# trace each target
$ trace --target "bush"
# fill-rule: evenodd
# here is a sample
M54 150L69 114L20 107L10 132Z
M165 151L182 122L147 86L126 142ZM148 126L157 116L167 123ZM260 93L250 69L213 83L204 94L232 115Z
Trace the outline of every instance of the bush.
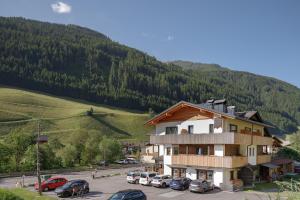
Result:
M11 192L3 189L0 189L0 200L24 200L24 199L18 196L17 196Z

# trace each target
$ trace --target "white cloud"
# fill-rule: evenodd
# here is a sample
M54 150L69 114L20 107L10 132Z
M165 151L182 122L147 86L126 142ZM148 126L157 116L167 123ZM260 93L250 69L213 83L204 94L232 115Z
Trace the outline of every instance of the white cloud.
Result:
M54 12L62 14L63 13L70 13L72 9L73 8L69 5L65 3L61 2L56 2L58 3L51 4L51 7L53 11Z
M170 34L167 38L168 41L171 41L175 39L175 37L171 35Z

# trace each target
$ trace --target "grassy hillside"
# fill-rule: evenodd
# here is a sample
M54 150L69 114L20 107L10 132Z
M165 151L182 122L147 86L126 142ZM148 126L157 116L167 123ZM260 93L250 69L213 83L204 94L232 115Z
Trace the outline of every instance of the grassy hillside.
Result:
M4 136L14 130L20 130L31 133L36 131L37 125L36 121L25 121L28 120L41 118L41 128L44 133L50 136L50 138L59 138L63 143L67 143L69 138L83 134L96 133L100 135L112 135L117 138L124 139L132 139L143 140L146 138L145 133L150 130L143 126L144 122L150 117L146 114L136 113L115 108L81 102L73 99L64 99L57 97L22 90L3 87L0 87L0 122L9 122L0 124L0 136ZM89 117L86 113L92 107L95 113ZM8 123L14 120L25 120L24 122L18 123Z

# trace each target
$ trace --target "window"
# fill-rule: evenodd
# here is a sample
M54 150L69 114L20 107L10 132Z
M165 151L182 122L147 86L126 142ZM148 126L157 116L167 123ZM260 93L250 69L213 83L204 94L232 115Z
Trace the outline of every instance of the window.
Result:
M263 146L262 154L263 153L264 154L268 154L268 150L267 146Z
M175 178L182 177L183 179L186 175L186 169L180 168L172 168L172 176Z
M178 134L178 127L166 127L166 134Z
M167 147L166 150L166 155L171 155L171 147Z
M253 148L252 151L252 155L255 156L255 148Z
M207 171L207 180L213 180L213 171Z
M200 146L202 147L197 147L196 150L196 154L199 155L208 155L208 146Z
M248 148L248 156L251 156L251 148Z
M202 155L203 153L202 148L201 147L197 147L196 150L196 154L198 155Z
M197 179L209 180L213 180L213 171L211 170L197 170Z
M189 134L193 134L194 132L194 126L193 125L189 125L188 128L188 132Z
M214 124L209 124L209 133L214 133Z
M230 171L230 180L234 180L234 171Z
M173 147L173 155L178 155L179 153L179 147Z
M237 132L238 128L237 125L231 124L230 125L230 132Z

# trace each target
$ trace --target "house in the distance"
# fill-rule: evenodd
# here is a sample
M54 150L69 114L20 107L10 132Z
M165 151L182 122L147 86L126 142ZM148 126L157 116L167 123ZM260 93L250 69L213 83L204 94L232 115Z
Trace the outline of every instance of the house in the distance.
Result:
M227 106L225 98L221 100L209 100L205 103L201 104L195 104L183 101L178 103L149 120L146 124L155 126L155 134L150 136L150 143L159 146L159 156L163 156L163 172L170 175L188 177L192 179L197 179L202 178L210 180L216 185L224 189L232 189L235 185L250 184L257 179L266 179L270 177L272 172L271 156L273 140L268 131L268 126L262 119L257 111L236 112L234 106Z

